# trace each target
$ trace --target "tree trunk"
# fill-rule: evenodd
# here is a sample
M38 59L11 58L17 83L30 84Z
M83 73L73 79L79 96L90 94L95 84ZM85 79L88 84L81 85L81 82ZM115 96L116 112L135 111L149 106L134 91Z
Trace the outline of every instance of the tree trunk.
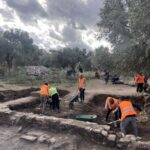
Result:
M6 59L7 66L9 70L12 68L13 59L13 55L12 57L9 53L6 55L5 61Z

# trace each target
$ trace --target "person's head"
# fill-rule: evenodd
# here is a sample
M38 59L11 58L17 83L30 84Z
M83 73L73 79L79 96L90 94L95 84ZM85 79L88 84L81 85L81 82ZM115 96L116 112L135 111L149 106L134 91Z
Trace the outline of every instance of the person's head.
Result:
M79 78L82 79L83 78L83 74L80 74Z
M114 101L112 97L111 96L110 101L109 99L110 104L114 104Z
M48 83L46 82L43 84L48 85Z

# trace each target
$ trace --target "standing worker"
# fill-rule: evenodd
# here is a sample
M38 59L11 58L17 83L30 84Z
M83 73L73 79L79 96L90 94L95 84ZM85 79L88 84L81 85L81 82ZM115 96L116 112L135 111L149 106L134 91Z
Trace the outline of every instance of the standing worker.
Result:
M49 93L50 97L51 95L52 101L52 108L54 112L56 110L59 114L60 110L60 103L59 105L60 102L58 92L56 88L57 87L51 87L53 86L49 85L49 91L48 89Z
M41 102L40 106L42 106L42 114L44 114L45 109L48 98L48 83L46 83L40 87L40 102Z
M105 84L107 84L109 80L109 72L107 71L106 70L104 76Z
M79 81L78 86L80 94L80 97L81 103L84 102L85 94L85 79L82 74L79 76L79 80L78 83Z
M105 105L105 110L107 110L106 119L107 122L108 120L108 118L111 112L112 112L112 110L115 115L115 120L118 120L118 112L114 110L116 110L117 107L118 109L118 99L110 97L107 97Z
M119 104L118 111L119 113L120 123L121 121L120 126L121 131L125 136L126 134L126 129L129 124L133 125L132 126L132 129L135 136L138 136L138 132L136 120L137 113L134 108L134 107L139 111L141 112L141 108L136 105L130 101L126 100L122 100L122 102L120 99Z
M141 73L139 73L136 78L137 88L137 92L141 92L140 93L143 91L143 87L145 80L145 78L143 74Z

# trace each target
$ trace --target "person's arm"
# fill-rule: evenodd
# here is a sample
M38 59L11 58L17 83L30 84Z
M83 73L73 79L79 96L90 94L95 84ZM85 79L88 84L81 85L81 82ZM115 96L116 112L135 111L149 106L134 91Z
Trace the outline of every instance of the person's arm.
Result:
M105 104L105 110L109 109L108 108L108 106L106 102Z
M120 107L118 107L118 116L120 120L121 118L121 114L122 116L121 112Z
M118 111L118 107L116 107L113 111L113 113L117 112Z

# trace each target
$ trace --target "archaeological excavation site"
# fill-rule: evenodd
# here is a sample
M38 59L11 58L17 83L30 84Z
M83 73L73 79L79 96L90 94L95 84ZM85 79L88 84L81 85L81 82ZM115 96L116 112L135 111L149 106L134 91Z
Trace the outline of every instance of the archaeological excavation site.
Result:
M53 112L49 103L46 104L45 112L43 115L40 105L39 92L39 88L28 88L16 90L15 88L10 90L5 89L0 91L0 123L1 133L2 137L0 137L3 143L7 141L7 149L5 143L0 145L5 149L14 150L18 148L25 150L29 149L32 145L32 149L57 150L107 150L114 149L149 150L150 148L150 128L149 130L150 122L149 120L150 116L150 98L149 94L142 95L138 95L133 92L134 88L127 85L118 85L114 88L112 84L109 89L106 93L105 86L102 90L100 87L94 90L88 89L85 94L85 102L75 101L70 109L70 102L76 93L69 89L59 89L58 91L60 98L60 103L61 109L60 113ZM117 127L112 124L107 124L104 119L106 114L104 107L107 96L117 97L119 96L124 99L130 100L137 103L141 107L143 111L143 115L138 115L137 120L139 135L139 139L132 135L131 136L132 131L130 127L127 130L128 134L124 137L122 137L119 126ZM113 121L114 115L112 112L109 118L109 122Z

